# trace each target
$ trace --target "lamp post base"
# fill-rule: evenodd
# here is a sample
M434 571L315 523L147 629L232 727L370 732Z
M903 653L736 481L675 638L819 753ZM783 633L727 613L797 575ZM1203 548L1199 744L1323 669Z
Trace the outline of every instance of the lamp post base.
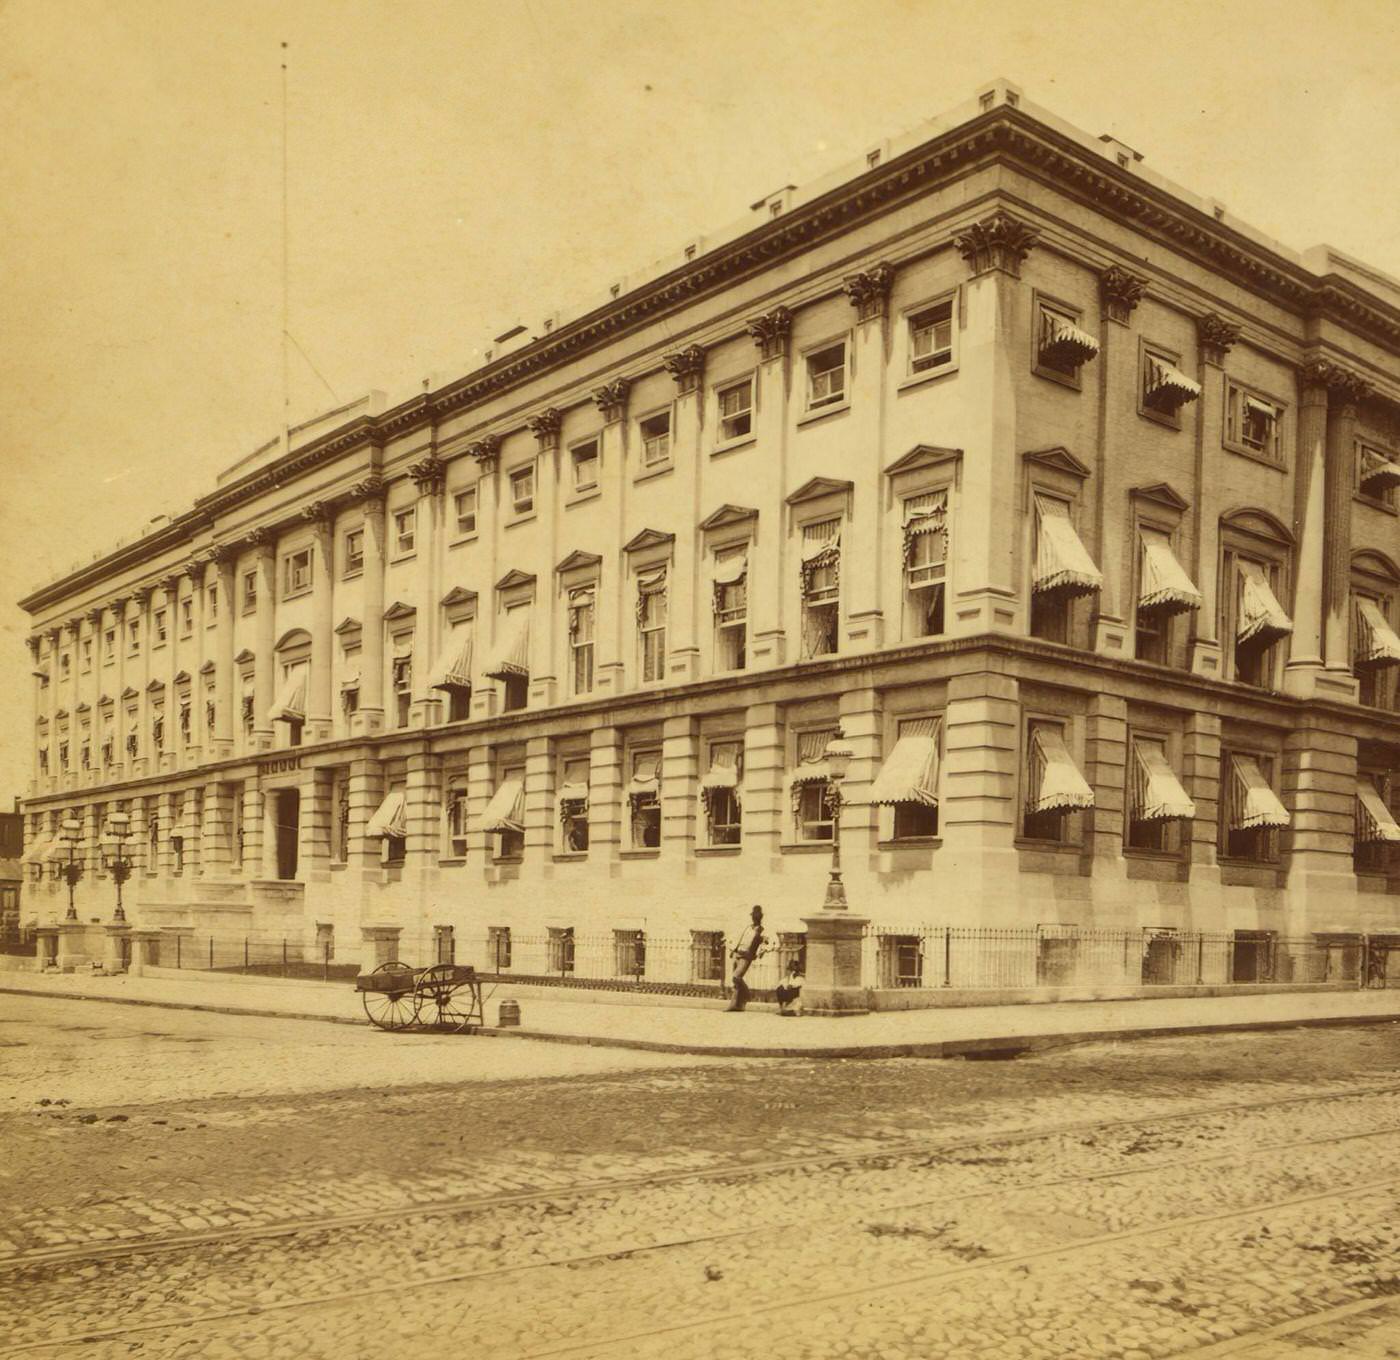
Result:
M844 910L844 892L838 875L834 875L828 887L828 905L833 889L839 890L842 907L832 910L825 906L822 911L804 918L806 929L806 970L802 993L803 1014L833 1016L853 1016L867 1014L870 1009L868 990L862 986L861 969L863 935L868 919Z

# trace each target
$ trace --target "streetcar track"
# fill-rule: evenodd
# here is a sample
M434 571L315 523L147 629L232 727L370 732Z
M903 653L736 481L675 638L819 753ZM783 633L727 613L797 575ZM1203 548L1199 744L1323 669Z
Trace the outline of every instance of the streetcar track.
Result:
M862 1152L854 1150L759 1162L731 1162L717 1167L691 1168L473 1196L454 1197L420 1204L405 1204L312 1217L288 1218L272 1223L237 1225L101 1243L85 1243L0 1256L0 1273L18 1268L94 1261L124 1256L189 1249L207 1245L305 1235L389 1221L398 1224L407 1219L447 1216L562 1198L582 1198L614 1192L698 1182L746 1179L797 1170L849 1166L923 1154L932 1155L971 1148L1009 1146L1080 1133L1173 1122L1303 1104L1400 1094L1400 1082L1380 1086L1201 1107L1169 1113L1101 1120L1082 1120L995 1135L897 1143Z
M466 1283L550 1269L565 1268L791 1230L792 1220L634 1245L617 1244L578 1255L490 1268L461 1271L264 1304L250 1304L190 1318L155 1319L125 1327L78 1332L0 1349L1 1357L57 1345L102 1341L136 1333L172 1329L271 1313L293 1311L388 1294L405 1294L445 1285ZM1253 1146L1242 1152L1231 1152L1012 1184L883 1205L861 1206L856 1212L838 1216L844 1220L872 1218L882 1213L905 1213L934 1205L950 1205L1101 1180L1123 1180L1177 1169L1238 1160L1314 1146L1330 1145L1400 1133L1400 1124L1381 1129ZM1178 1220L1084 1240L1072 1248L1223 1217L1238 1216L1352 1191L1318 1192L1295 1200L1282 1200L1200 1219ZM1054 1249L1038 1249L1030 1253L990 1258L981 1264L988 1266L1030 1258ZM1361 1189L1400 1184L1400 1179L1366 1183ZM960 1267L936 1275L964 1273ZM897 1285L864 1286L870 1291ZM543 1357L557 1352L538 1352Z
M801 1298L700 1316L611 1337L516 1353L516 1360L549 1360L553 1357L607 1352L618 1345L756 1318L948 1280L1056 1256L1061 1257L1119 1243L1359 1194L1369 1194L1400 1186L1399 1176L1244 1207L1193 1216L987 1258L982 1260L846 1288L804 1294ZM180 1319L155 1320L124 1327L97 1329L32 1341L0 1350L1 1357L80 1343L89 1344L152 1331L169 1331L271 1313L282 1313L514 1273L530 1269L628 1257L659 1248L674 1248L746 1234L741 1231L676 1241L630 1250L618 1248L550 1262L494 1270L454 1273L417 1281L384 1284L306 1298L222 1310ZM986 1190L957 1197L965 1199L998 1193ZM1375 1136L1360 1134L1311 1142L1343 1141L1349 1137ZM1071 1183L1078 1178L1070 1177L1059 1183ZM1265 1339L1258 1332L1250 1340ZM1140 1174L1159 1168L1142 1168Z
M1181 1353L1179 1360L1211 1360L1245 1351L1266 1342L1293 1335L1317 1326L1376 1310L1396 1302L1396 1296L1391 1293L1360 1298L1252 1332L1206 1344L1201 1348Z

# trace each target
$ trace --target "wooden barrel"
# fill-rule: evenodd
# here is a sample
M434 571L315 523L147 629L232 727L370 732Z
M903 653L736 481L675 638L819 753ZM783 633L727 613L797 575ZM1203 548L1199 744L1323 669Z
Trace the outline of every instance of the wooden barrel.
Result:
M500 1002L498 1016L498 1027L518 1027L520 1023L520 1009L518 1001L507 999Z

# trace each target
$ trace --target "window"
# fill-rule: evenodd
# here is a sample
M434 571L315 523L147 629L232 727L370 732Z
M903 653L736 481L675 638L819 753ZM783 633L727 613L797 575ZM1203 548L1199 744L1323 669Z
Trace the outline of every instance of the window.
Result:
M644 468L653 468L668 462L671 456L671 412L667 410L642 419L639 424L642 446L641 462Z
M395 700L396 727L406 728L409 724L412 684L412 638L395 640L391 671L392 689Z
M797 733L795 740L795 765L790 784L796 839L804 842L828 841L832 839L834 826L830 779L826 763L826 748L838 733L833 727Z
M531 513L534 509L535 485L535 467L531 465L512 471L509 479L512 509L517 516Z
M570 456L574 490L579 492L595 489L598 485L600 456L597 438L570 448Z
M614 930L614 971L616 976L633 978L639 980L645 975L646 952L644 931L635 929Z
M92 670L93 657L93 641L90 636L81 640L82 669L85 674Z
M512 962L512 950L511 929L507 926L487 926L487 965L489 970L498 972L508 970Z
M1354 873L1383 875L1400 869L1400 853L1396 839L1400 832L1400 775L1380 770L1362 770L1358 774L1354 850Z
M137 656L140 652L140 621L135 618L127 622L127 644L128 656Z
M570 591L568 603L569 640L572 660L571 668L573 692L577 696L591 693L594 683L594 648L596 605L596 587L590 585Z
M60 742L58 747L59 765L61 770L66 770L69 765L69 744L66 740Z
M60 674L62 679L68 679L71 674L71 654L65 650L60 656Z
M1275 688L1278 665L1278 643L1292 631L1292 623L1279 603L1284 569L1279 561L1245 552L1227 544L1222 555L1221 638L1227 653L1226 677L1259 688Z
M582 757L564 760L563 776L559 797L559 808L562 850L567 853L581 853L587 851L589 844L588 804L589 800L589 758Z
M483 814L482 829L496 837L495 858L502 860L519 859L524 852L524 766L505 766L500 771L497 787Z
M573 927L547 927L549 972L562 976L571 975L575 968L575 940Z
M157 710L153 716L152 725L152 746L158 753L163 749L164 739L164 717L162 711Z
M1071 756L1065 741L1066 724L1051 720L1032 720L1027 724L1026 746L1025 793L1022 834L1026 839L1069 844L1078 839L1075 812L1093 807L1093 793Z
M241 695L240 708L241 724L246 738L251 735L254 729L255 715L255 697L251 690L252 681L251 677L245 677L244 682L245 692Z
M284 560L284 599L307 592L311 586L311 548L306 548L290 554Z
M747 612L747 549L739 549L717 557L714 572L714 608L716 632L716 669L723 671L742 670L746 664Z
M348 863L349 855L351 806L350 797L350 776L348 770L338 770L334 777L333 790L332 859L338 863ZM241 790L234 800L235 810L241 806Z
M116 630L110 627L103 633L103 657L104 665L114 664L115 656Z
M165 644L168 636L167 614L164 609L155 610L154 623L157 645Z
M456 956L455 935L455 928L450 924L434 926L435 962L441 964L450 964L455 963Z
M1201 607L1201 596L1174 555L1169 532L1141 524L1139 530L1138 576L1135 597L1135 631L1134 654L1137 659L1166 665L1171 663L1172 621L1176 614Z
M1195 817L1195 805L1186 793L1170 763L1165 737L1133 735L1128 775L1128 794L1125 833L1128 849L1174 854L1181 847L1182 823Z
M1276 463L1284 462L1281 446L1282 406L1234 382L1226 380L1226 416L1225 445L1233 450L1258 455Z
M899 723L896 741L869 790L868 801L875 806L891 806L893 810L893 838L897 840L930 837L938 834L938 796L940 719L931 717L906 719Z
M1219 846L1221 855L1232 859L1269 864L1278 859L1278 832L1289 824L1290 816L1274 790L1275 762L1269 754L1223 751L1221 759L1222 784L1220 802Z
M180 628L182 637L191 637L193 630L193 617L192 600L187 598L180 602Z
M394 552L395 556L404 556L414 552L416 537L416 506L394 512L393 516Z
M814 410L844 402L846 398L846 345L844 340L809 354L806 359L808 387L808 410Z
M660 787L661 753L659 749L634 751L631 758L631 777L627 789L628 799L631 849L655 849L660 847L661 811L659 793Z
M727 953L723 931L691 930L691 977L693 982L721 982L725 979Z
M1353 587L1351 628L1353 671L1359 682L1358 701L1368 707L1393 708L1397 676L1400 672L1400 640L1394 624L1396 614L1394 593L1381 589L1381 582L1372 578L1364 581L1371 589Z
M801 563L802 645L804 659L838 652L839 609L840 519L832 519L803 526Z
M361 572L364 566L364 530L361 528L348 531L343 539L343 576L349 577Z
M446 814L448 849L449 855L456 858L464 858L467 854L467 792L466 787L458 783L449 784L446 801Z
M1081 311L1067 305L1040 298L1038 302L1035 325L1033 372L1077 388L1081 385L1081 366L1098 353L1098 342L1080 328Z
M637 615L641 658L641 678L643 683L655 683L664 680L666 668L666 633L668 617L667 570L663 567L638 577Z
M125 740L125 748L127 756L132 759L137 758L139 753L139 737L136 729L137 715L135 710L129 710L127 716L128 731Z
M739 845L741 834L741 803L739 788L742 780L743 754L742 742L735 740L712 741L709 750L709 768L701 781L701 796L704 807L707 844L711 846Z
M242 609L245 614L251 612L256 609L258 593L258 574L256 570L250 570L243 573L242 580Z
M1400 457L1372 446L1358 443L1356 447L1356 488L1360 495L1373 502L1392 510L1396 509L1396 489L1400 484Z
M748 437L752 432L754 380L750 377L717 390L721 442L725 442Z
M922 941L918 935L882 935L878 937L877 967L880 987L885 988L917 988L923 986L923 954Z
M936 491L910 496L903 501L903 555L906 604L912 636L930 636L942 633L945 627L944 611L948 554L947 491Z
M1180 407L1201 395L1201 386L1178 369L1180 356L1144 343L1139 354L1141 367L1139 413L1175 429L1180 429Z
M217 620L218 612L218 584L210 584L206 590L206 602L207 624L212 624Z
M477 529L477 487L472 487L455 494L453 503L457 536L473 535Z
M948 298L908 315L909 348L909 370L912 375L936 371L952 364L954 353L953 298Z
M1074 528L1069 501L1036 490L1033 496L1034 506L1032 560L1033 564L1030 623L1032 636L1055 642L1068 643L1071 639L1072 605L1076 597L1101 589L1102 577Z
M191 704L187 699L180 703L178 717L179 733L181 744L185 745L189 744L191 737Z

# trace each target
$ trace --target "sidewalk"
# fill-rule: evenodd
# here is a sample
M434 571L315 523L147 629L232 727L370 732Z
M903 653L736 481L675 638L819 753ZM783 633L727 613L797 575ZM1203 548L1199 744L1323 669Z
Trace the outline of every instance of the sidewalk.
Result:
M851 1018L785 1018L766 1010L729 1014L717 1003L653 1005L560 999L526 987L500 986L488 997L487 1018L493 1022L499 1002L509 996L521 1002L522 1027L486 1032L519 1038L714 1056L839 1058L938 1057L1036 1050L1091 1040L1356 1023L1400 1023L1400 990L1308 992L1205 998L1051 1003L886 1012ZM351 983L329 983L153 970L143 977L0 972L0 993L30 994L272 1017L369 1024Z

